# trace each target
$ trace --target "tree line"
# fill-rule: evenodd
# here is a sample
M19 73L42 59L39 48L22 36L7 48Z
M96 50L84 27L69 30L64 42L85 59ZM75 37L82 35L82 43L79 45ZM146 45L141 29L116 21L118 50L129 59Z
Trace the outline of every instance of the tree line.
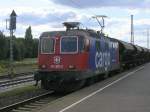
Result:
M18 37L16 38L14 35L13 40L13 50L14 60L21 60L25 58L36 58L38 54L38 39L33 38L35 39L33 39L31 27L30 25L26 30L24 38ZM6 36L1 32L0 33L0 60L8 60L10 56L10 37Z

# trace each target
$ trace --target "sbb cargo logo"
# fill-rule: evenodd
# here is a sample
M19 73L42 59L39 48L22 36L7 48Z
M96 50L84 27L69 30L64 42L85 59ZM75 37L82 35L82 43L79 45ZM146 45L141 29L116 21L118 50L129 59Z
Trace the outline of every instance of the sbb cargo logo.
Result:
M54 64L60 64L61 60L61 57L59 56L55 56L54 59Z
M99 68L106 67L110 66L110 53L108 52L96 52L95 59L95 64L96 68Z

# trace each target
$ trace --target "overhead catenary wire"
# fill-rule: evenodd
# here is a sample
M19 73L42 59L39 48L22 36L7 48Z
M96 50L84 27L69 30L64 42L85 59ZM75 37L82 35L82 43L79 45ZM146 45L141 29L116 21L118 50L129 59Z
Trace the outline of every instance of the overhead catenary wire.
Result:
M94 14L96 13L92 10L86 9L86 13L87 11L92 13L93 16L87 21L90 21L92 17L93 18L96 19L96 20L100 26L101 31L100 29L100 31L103 32L104 26L104 18L108 17L104 15L100 15ZM74 4L80 8L81 8L83 7L79 4L80 2L78 0L78 3L74 1L75 0L70 0L70 2ZM102 24L99 19L100 17L102 20Z

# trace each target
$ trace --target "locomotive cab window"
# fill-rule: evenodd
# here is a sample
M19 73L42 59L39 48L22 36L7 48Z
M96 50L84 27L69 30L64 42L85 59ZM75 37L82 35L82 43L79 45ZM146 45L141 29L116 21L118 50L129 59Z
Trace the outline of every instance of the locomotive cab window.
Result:
M61 40L61 53L76 53L78 50L78 38L76 37L62 37Z
M44 38L41 38L40 42L41 48L41 53L45 54L54 53L54 46L55 40L52 38L45 37L46 38L42 37Z

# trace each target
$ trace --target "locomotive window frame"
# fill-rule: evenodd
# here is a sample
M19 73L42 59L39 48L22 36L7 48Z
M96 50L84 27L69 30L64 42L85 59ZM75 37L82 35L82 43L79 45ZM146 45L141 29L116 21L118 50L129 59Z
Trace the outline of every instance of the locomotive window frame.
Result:
M101 50L101 41L100 40L96 40L95 43L95 47L96 51L100 52Z
M81 36L79 36L78 39L78 52L80 53L84 52L85 48L85 38Z
M62 36L60 40L60 53L63 54L77 54L78 52L78 36ZM77 47L75 52L62 52L61 46L62 44L61 43L63 38L76 38L77 40Z
M55 53L56 40L54 38L50 37L40 37L40 54L53 54ZM53 39L54 43L54 47L53 45L54 49L53 52L45 53L43 51L42 46L41 48L42 45L41 40L44 38L48 38Z
M84 52L89 52L90 48L90 39L86 38L84 40Z

